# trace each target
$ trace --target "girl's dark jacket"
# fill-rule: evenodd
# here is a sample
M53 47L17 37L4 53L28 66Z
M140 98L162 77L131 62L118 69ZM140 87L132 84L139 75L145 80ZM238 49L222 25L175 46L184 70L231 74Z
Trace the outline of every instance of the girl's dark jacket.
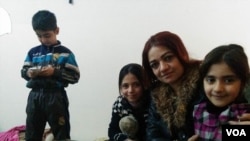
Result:
M141 98L141 103L139 108L136 109L132 107L129 103L124 97L120 95L114 103L113 106L112 111L112 115L108 130L109 141L123 141L128 138L128 136L122 132L119 126L119 122L121 119L122 118L129 115L133 115L136 119L138 123L139 127L139 130L136 135L137 135L137 139L139 139L139 141L145 141L146 135L146 127L147 123L146 122L148 114L149 104L150 97L149 94L150 94L148 90L146 90L142 99Z
M170 86L166 84L159 84L152 90L151 97L152 98L151 103L149 110L147 130L147 141L171 141L176 140L181 141L185 141L194 134L192 118L192 113L194 104L198 102L201 99L198 92L196 92L197 84L199 76L199 66L200 62L192 65L184 72L184 76L182 78L181 83L178 89L178 96L174 92Z

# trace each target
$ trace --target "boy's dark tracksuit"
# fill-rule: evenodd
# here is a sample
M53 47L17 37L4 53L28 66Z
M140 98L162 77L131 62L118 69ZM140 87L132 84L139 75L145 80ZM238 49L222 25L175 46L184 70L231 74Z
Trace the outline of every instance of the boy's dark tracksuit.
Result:
M64 88L71 84L77 83L80 77L79 69L73 53L67 48L61 45L58 40L58 44L51 46L40 45L30 49L26 57L23 67L21 71L21 77L28 81L26 87L31 88L28 98L26 110L27 115L26 124L26 141L41 141L46 124L47 120L55 137L55 140L59 140L70 139L70 128L68 104L68 98L66 92ZM29 68L34 67L43 67L48 65L54 66L55 70L53 76L49 77L37 77L32 79L27 76L27 72Z

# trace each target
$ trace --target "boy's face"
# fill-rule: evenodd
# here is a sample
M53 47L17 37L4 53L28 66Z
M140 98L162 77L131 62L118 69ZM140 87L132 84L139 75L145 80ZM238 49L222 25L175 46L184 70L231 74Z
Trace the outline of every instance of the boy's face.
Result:
M36 33L39 40L42 44L46 46L50 46L55 44L57 43L57 39L56 35L57 36L59 32L59 28L56 28L58 29L45 31L41 30L35 30L35 34Z

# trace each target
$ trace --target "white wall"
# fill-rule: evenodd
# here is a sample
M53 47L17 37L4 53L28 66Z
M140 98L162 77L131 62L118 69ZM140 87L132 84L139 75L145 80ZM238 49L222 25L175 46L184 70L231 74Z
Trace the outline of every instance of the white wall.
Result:
M121 67L130 62L134 62L141 63L141 54L144 44L151 34L164 30L168 30L178 34L183 40L192 57L201 59L212 48L222 44L233 43L237 43L244 46L249 56L250 52L250 1L244 0L179 0L99 0L75 0L73 5L69 4L67 0L0 0L0 6L4 8L9 12L12 22L12 33L0 37L0 131L5 131L15 126L25 124L25 120L26 116L25 111L26 102L29 90L25 86L25 82L20 75L20 70L23 64L24 58L28 50L39 43L36 36L31 27L31 19L34 13L41 9L47 9L52 11L57 15L60 32L58 38L64 45L69 47L75 53L81 72L81 77L78 84L72 85L67 88L68 94L70 101L70 107L72 131L72 138L81 141L92 141L97 137L107 136L107 130L111 115L111 110L113 102L118 95L118 74Z

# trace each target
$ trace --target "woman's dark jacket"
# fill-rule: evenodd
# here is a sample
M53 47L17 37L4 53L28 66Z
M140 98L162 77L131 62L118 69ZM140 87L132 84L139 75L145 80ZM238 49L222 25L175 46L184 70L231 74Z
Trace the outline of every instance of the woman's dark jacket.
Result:
M158 84L152 91L151 96L152 98L149 110L147 130L147 141L171 141L176 140L181 141L185 141L194 134L193 124L192 119L192 113L194 104L198 102L200 99L199 93L195 91L197 91L197 83L199 76L199 64L195 64L187 69L183 77L182 77L180 85L178 89L178 96L174 92L172 88L167 84Z

